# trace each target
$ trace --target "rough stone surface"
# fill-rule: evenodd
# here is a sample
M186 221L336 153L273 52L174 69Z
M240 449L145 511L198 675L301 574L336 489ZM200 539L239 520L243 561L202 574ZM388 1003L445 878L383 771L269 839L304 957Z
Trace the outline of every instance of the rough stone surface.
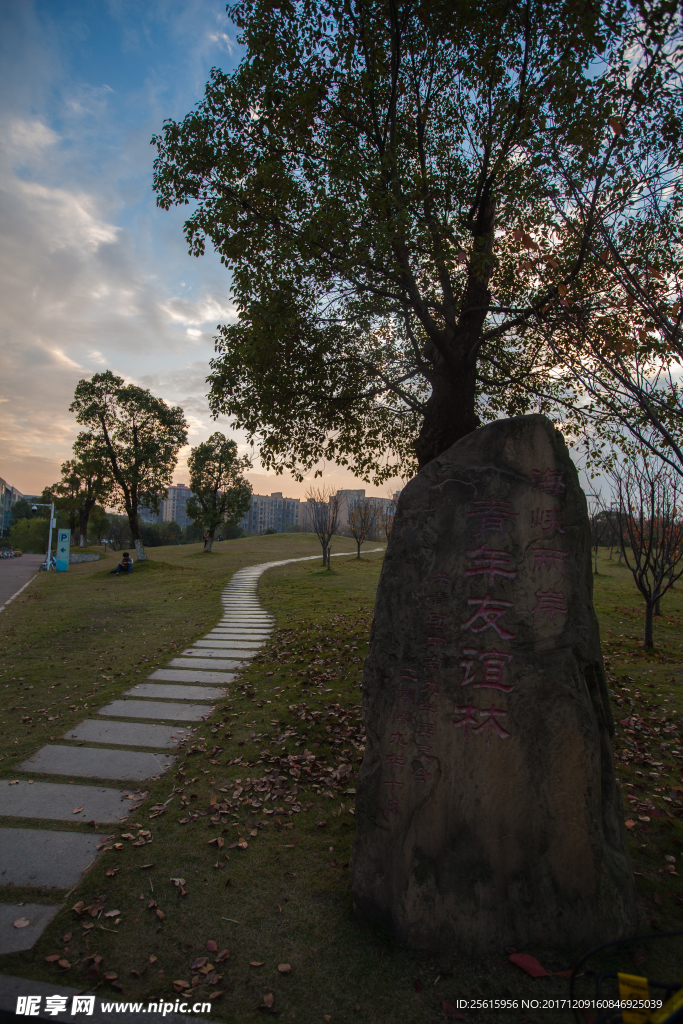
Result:
M203 638L195 642L193 648L217 650L222 652L228 649L234 650L240 652L244 651L248 655L257 651L264 645L260 642L255 640L236 640L231 638L225 639L209 639Z
M86 720L64 734L63 739L75 741L129 746L174 748L191 732L181 727L176 727L126 722Z
M203 686L191 686L165 685L149 683L141 683L126 691L125 695L157 699L196 700L217 700L223 698L227 692L223 689L213 688Z
M100 841L99 836L81 833L36 829L12 828L0 828L0 885L61 887L68 888L81 880L82 873L97 856L96 846Z
M137 718L144 719L189 722L199 721L210 716L214 709L205 705L193 705L168 702L164 703L140 700L115 700L100 710L99 714L104 716Z
M626 848L622 803L615 782L610 738L613 728L592 593L590 538L585 498L562 437L543 416L528 416L495 423L472 433L425 467L401 493L379 585L363 684L367 747L357 786L355 840L350 871L356 909L387 925L397 939L414 947L478 953L507 947L593 945L629 934L636 925L634 880Z
M21 780L0 780L0 814L4 817L17 817L24 818L107 823L117 822L128 813L133 797L120 790L87 785L77 785Z
M210 648L188 648L182 652L182 658L191 658L229 660L232 658L233 664L237 667L245 664L244 659L249 657L251 652L235 650L232 647L219 650L214 650ZM239 658L240 660L234 660Z
M20 906L15 904L0 904L0 955L23 951L31 949L42 933L61 908L59 904L53 905L45 905L24 903ZM28 925L19 929L14 927L14 921L24 918L30 921Z
M236 678L234 674L214 671L204 671L200 669L166 668L157 670L151 674L150 679L172 681L182 683L195 683L215 685L228 684ZM193 665L195 664L189 659L174 659L168 664L172 665L179 661L184 664L187 660Z
M227 672L235 672L244 668L247 663L242 659L239 660L227 658L208 656L208 653L206 657L189 655L191 656L174 658L169 663L169 668L188 668L194 670L205 670L218 671L222 673Z
M143 780L158 776L170 767L172 760L172 754L161 754L115 749L46 745L24 762L19 770L44 774L122 780Z

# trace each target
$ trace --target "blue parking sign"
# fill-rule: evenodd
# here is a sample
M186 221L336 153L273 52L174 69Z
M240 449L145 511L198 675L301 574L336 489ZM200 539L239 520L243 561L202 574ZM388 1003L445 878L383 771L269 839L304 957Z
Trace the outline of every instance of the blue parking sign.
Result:
M67 571L69 564L70 538L71 529L58 529L57 536L56 561L56 571Z

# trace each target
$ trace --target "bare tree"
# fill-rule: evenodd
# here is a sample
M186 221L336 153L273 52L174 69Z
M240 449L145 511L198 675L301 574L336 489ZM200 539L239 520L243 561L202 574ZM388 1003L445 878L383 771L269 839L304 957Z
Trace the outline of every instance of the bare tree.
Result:
M594 574L598 574L598 553L600 545L605 537L611 532L611 524L609 516L609 512L602 498L598 493L590 496L591 500L589 504L589 519L591 530L591 540L594 556Z
M360 559L360 548L374 528L377 520L377 511L374 503L371 499L365 498L358 500L348 516L348 534L355 539L357 546L357 559Z
M322 547L323 559L323 565L330 569L329 550L330 541L337 529L340 506L340 495L325 485L320 488L311 487L306 493L309 520L312 530L317 535Z
M683 520L679 512L683 489L680 476L676 471L659 463L653 466L651 457L641 454L613 474L614 490L620 527L621 546L623 557L645 602L644 647L653 649L653 616L661 598L683 574L683 567L678 568L683 558Z
M389 503L388 503L380 510L378 518L382 529L388 542L391 532L396 511L396 504L393 500Z

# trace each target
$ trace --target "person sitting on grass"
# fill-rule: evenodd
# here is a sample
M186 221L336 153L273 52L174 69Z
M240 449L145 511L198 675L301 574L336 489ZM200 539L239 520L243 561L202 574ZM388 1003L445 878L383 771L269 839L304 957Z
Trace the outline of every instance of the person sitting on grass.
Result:
M118 575L122 572L131 574L133 566L133 562L130 556L129 552L123 552L122 559L114 570L110 571L114 574Z

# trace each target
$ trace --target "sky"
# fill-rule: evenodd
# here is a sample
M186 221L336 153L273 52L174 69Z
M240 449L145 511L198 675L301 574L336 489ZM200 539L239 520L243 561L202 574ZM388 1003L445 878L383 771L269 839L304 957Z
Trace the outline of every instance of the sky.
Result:
M68 459L79 427L68 409L77 381L107 368L183 409L190 425L189 443L194 446L218 429L235 439L243 453L251 452L244 435L231 431L228 419L213 420L208 409L206 382L216 326L233 318L229 274L212 251L198 259L188 255L182 231L183 210L158 210L151 185L155 150L149 142L167 118L180 119L201 99L212 66L235 69L241 56L234 29L220 0L8 0L0 6L0 127L4 144L0 153L0 209L2 244L0 251L0 477L30 495L59 479L61 462ZM257 460L249 477L256 493L279 491L301 498L311 482L265 473ZM336 487L365 487L368 494L381 493L341 469L326 465L322 481ZM174 482L189 482L185 463L189 448L182 450Z

